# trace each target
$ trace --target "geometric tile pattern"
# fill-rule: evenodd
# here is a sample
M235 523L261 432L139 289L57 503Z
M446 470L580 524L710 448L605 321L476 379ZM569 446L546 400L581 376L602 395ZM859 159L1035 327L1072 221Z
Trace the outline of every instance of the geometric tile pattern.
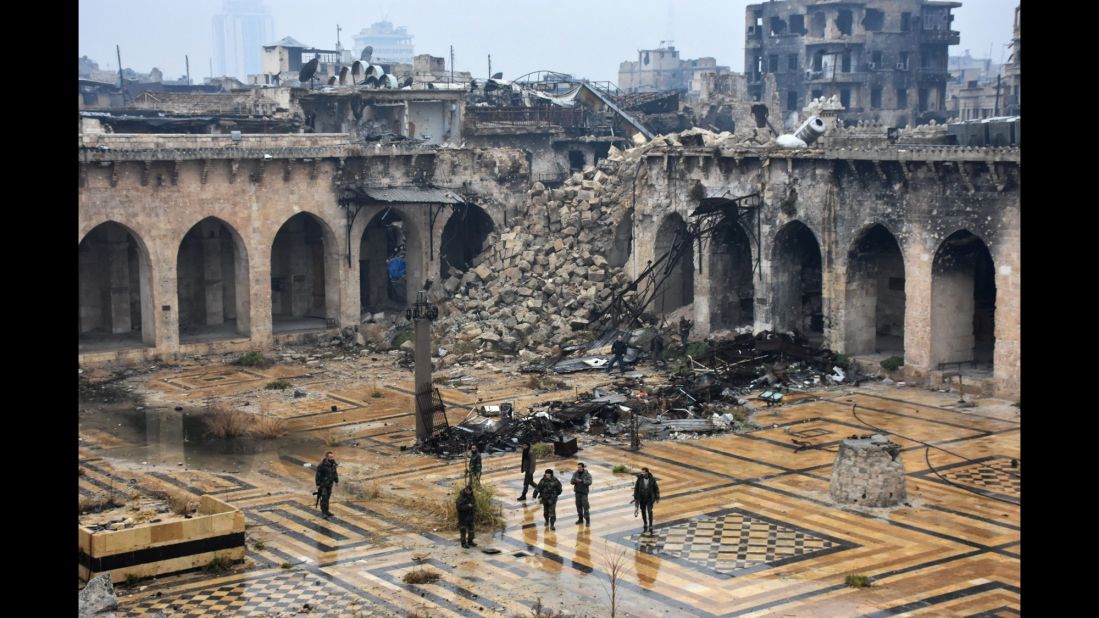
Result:
M790 435L800 438L806 439L835 433L830 430L818 427L799 431L791 431Z
M363 407L356 403L348 400L328 396L316 399L291 399L267 403L264 411L280 418L298 418L334 412L340 412Z
M264 379L262 375L232 368L223 368L214 370L208 370L176 376L171 379L163 379L164 383L186 390L200 389L214 386L244 383Z
M308 571L277 572L271 576L197 589L172 597L151 598L125 609L130 615L141 615L162 612L177 618L197 618L209 616L229 616L254 617L278 615L300 611L308 603L310 612L334 616L348 616L370 607L370 603L345 592L342 588L327 583L324 579Z
M1002 458L956 468L945 472L939 471L942 476L955 483L1003 494L1020 496L1020 469L1011 467L1009 458Z
M811 532L797 526L735 508L715 514L658 527L653 537L646 537L636 533L628 536L623 540L641 544L643 551L677 559L684 562L726 575L735 576L756 572L764 569L850 548L852 545L824 534Z
M912 476L945 485L955 484L979 494L1018 504L1021 493L1021 468L1011 466L1011 458L999 456L991 456L938 467L913 474Z

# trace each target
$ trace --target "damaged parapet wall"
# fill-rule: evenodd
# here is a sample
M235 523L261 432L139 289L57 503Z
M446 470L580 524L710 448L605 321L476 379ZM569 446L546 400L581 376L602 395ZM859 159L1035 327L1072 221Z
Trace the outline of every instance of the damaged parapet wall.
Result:
M904 468L900 456L899 446L880 434L864 438L849 438L842 441L833 469L830 492L831 497L836 503L876 507L895 506L907 500Z

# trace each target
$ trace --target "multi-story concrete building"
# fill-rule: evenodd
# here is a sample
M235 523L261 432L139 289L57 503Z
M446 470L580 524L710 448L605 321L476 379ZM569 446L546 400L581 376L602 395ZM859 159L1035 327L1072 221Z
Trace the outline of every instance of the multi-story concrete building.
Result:
M960 43L960 33L951 29L951 9L961 6L959 2L938 2L927 0L787 0L749 5L746 10L746 70L751 98L768 103L776 94L785 115L796 113L812 98L837 96L846 109L840 117L845 120L872 120L901 127L936 120L942 123L947 117L945 95L948 72L948 47Z
M362 29L359 34L354 36L354 51L356 58L360 57L363 50L368 46L372 47L374 59L397 63L409 64L413 63L414 48L412 42L413 36L408 33L405 27L395 28L391 22L381 21L373 24L368 28Z
M620 64L617 86L623 91L629 93L675 90L688 94L701 83L700 73L708 73L719 75L728 74L731 70L726 66L718 66L716 60L711 57L683 60L673 45L638 51L638 61L625 61Z
M214 60L218 74L243 79L248 75L259 73L261 65L260 48L274 37L274 21L266 5L258 0L224 0L223 13L213 17Z

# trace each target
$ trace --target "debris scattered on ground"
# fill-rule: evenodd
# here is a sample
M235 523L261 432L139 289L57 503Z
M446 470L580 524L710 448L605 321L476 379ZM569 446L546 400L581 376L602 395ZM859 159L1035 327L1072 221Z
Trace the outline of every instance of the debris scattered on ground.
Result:
M768 407L783 402L787 393L856 382L862 378L858 368L830 350L811 346L800 334L765 331L753 336L745 331L730 338L693 343L674 362L660 383L647 385L642 374L634 372L618 377L611 386L580 394L571 400L554 400L531 407L525 415L517 415L507 406L489 406L472 411L461 421L420 446L420 450L446 457L462 456L473 443L484 453L516 451L524 444L547 440L561 445L577 434L632 440L636 422L636 433L648 439L682 438L718 432L742 430L748 427L751 394L762 389ZM613 332L588 346L575 348L576 358L524 365L523 371L554 371L567 373L604 368L609 357L589 353L613 338ZM626 358L641 359L653 332L640 329L628 334L631 354Z

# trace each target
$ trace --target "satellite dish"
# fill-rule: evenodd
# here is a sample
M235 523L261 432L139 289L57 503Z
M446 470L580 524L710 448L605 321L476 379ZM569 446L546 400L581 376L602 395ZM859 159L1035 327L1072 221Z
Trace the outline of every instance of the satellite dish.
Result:
M330 77L327 84L331 86L335 84L337 80L337 76L333 76L331 77Z
M378 83L378 78L372 75L368 75L364 82L368 86L373 87L377 87Z
M403 88L406 87L410 87L413 85L414 81L412 76L408 76L401 82L400 86Z
M502 72L498 72L492 75L492 79L496 79L498 80L503 78L503 76Z
M363 50L359 59L365 63L369 63L372 57L373 50L372 46L367 45Z
M399 83L397 77L391 74L386 74L382 76L380 81L382 86L390 89L394 89L399 87Z
M346 84L346 79L349 72L349 67L345 66L340 69L339 74L339 81L340 85Z
M366 67L365 75L368 77L372 76L379 79L384 72L380 66L371 64Z
M427 84L427 88L430 90L435 90L436 88L434 84L435 83L429 82Z
M302 82L308 81L313 79L319 64L319 58L314 58L304 65L299 74L299 81Z
M357 79L362 75L363 67L363 63L360 61L355 61L351 67L352 79L354 84Z

